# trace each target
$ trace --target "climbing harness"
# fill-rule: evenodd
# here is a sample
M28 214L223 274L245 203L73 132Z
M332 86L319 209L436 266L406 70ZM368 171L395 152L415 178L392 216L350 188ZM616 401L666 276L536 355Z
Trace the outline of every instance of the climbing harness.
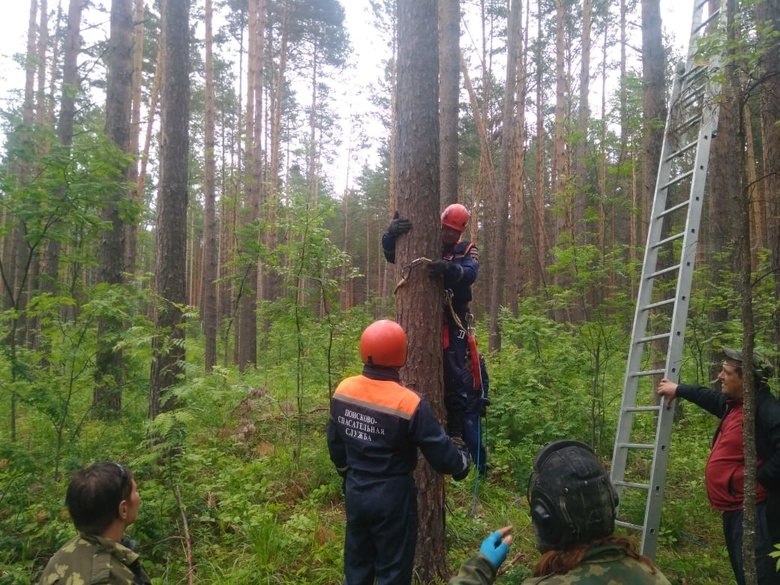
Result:
M459 338L467 340L467 348L466 365L474 376L474 390L483 394L483 383L479 361L479 354L476 343L475 329L471 325L471 313L467 314L465 324L456 312L452 302L454 295L452 289L445 289L445 305L447 313L450 317L452 322L458 330ZM420 265L428 265L433 261L426 257L418 257L401 268L401 278L393 289L393 295L407 282L413 268ZM475 463L476 470L472 505L470 516L475 513L478 496L479 484L482 478L479 472L479 466L483 463L480 459L481 453L478 448ZM478 446L486 445L487 438L487 429L485 428L484 442L482 436L483 428L481 415L477 421Z

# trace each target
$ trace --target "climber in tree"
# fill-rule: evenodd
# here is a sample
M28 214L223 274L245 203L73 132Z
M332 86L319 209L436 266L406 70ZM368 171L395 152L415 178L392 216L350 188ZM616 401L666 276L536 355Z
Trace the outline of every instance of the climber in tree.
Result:
M444 401L447 412L447 432L456 442L465 441L480 474L484 476L487 470L485 449L481 442L480 419L488 402L483 382L486 382L484 363L477 351L475 340L468 330L471 317L472 284L476 281L479 269L479 253L474 243L460 239L468 224L470 216L469 212L462 204L451 204L441 213L441 229L442 257L429 263L429 271L432 276L442 279L446 293L443 323ZM383 251L387 262L395 263L396 238L412 230L412 222L396 213L382 238Z

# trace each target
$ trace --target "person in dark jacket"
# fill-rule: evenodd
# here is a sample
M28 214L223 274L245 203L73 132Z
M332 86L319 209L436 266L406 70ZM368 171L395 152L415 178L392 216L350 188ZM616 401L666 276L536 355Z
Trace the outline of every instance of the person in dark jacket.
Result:
M483 362L481 367L475 339L470 331L472 287L477 278L479 269L479 256L477 247L473 243L460 239L470 220L469 211L461 204L452 204L445 208L441 215L441 229L442 257L429 263L429 271L432 276L442 279L447 299L443 319L443 349L445 402L448 434L457 442L465 441L480 474L484 476L487 470L485 449L481 441L480 417L484 415L487 401L486 386L487 382ZM396 238L412 230L411 222L397 213L382 236L383 253L388 262L395 263Z
M66 503L72 520L79 534L61 547L49 561L39 581L40 585L108 584L113 585L151 585L151 581L141 564L134 542L124 538L125 529L137 519L140 502L140 497L135 479L129 469L115 462L99 462L77 472L69 483L66 495Z
M393 321L381 320L368 325L360 339L361 358L364 364L362 374L347 378L339 384L331 401L327 438L330 457L338 472L344 479L346 530L344 553L345 585L403 585L411 583L418 525L417 508L417 490L413 474L420 451L435 470L459 480L468 476L470 461L468 451L459 449L447 435L423 397L402 385L398 371L407 359L407 337L402 327Z
M745 584L742 549L743 533L742 529L745 467L743 439L743 352L723 347L724 359L718 378L721 387L720 391L697 386L680 384L665 378L658 384L657 393L664 397L668 406L674 398L684 398L721 419L714 436L712 449L705 468L705 482L710 506L722 513L723 532L733 571L739 585ZM755 353L752 362L756 393L756 450L757 454L756 519L755 551L759 585L780 584L780 575L775 568L775 560L769 556L775 542L780 542L780 403L770 392L767 381L772 376L772 367Z

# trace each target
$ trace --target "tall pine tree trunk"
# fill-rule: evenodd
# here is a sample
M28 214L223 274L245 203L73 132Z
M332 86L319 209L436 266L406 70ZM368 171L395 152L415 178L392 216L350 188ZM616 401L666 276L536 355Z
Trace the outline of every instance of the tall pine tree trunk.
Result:
M438 258L440 254L439 184L438 61L437 0L398 0L399 25L396 127L398 209L412 220L414 229L398 241L396 263L403 267L418 257ZM411 269L407 284L399 289L396 303L398 320L407 332L409 340L409 359L402 373L403 380L412 388L425 394L437 415L441 418L443 407L441 324L443 299L441 284L429 276L424 268ZM426 462L418 466L415 476L418 484L419 526L416 565L422 583L431 583L447 575L444 504L444 480Z
M247 254L247 262L243 269L243 276L240 292L240 315L238 325L238 365L242 371L248 366L257 366L257 301L259 297L260 274L258 267L258 260L252 250L256 249L255 241L260 237L252 230L260 216L260 208L262 196L262 161L261 140L263 124L262 103L262 75L264 43L264 0L252 0L249 4L249 26L246 124L247 144L245 158L245 166L247 173L245 214L242 221L249 232L243 236L254 241L245 243Z
M515 134L513 141L515 146L510 166L510 180L509 184L510 204L509 246L507 252L507 301L515 316L518 316L520 295L528 280L528 276L533 268L533 254L528 253L526 234L530 226L530 216L525 196L526 132L525 108L519 104L526 104L528 85L526 77L528 54L528 20L530 12L530 2L526 2L526 22L523 28L522 39L515 45L518 56L515 60L517 67L515 95L517 106L516 118L513 130Z
M176 384L183 371L185 333L182 310L186 302L186 234L187 220L189 137L188 131L190 90L189 83L189 0L162 0L163 73L161 97L161 136L160 187L157 204L157 254L155 272L155 291L157 298L155 321L157 332L153 345L153 359L151 371L149 416L152 420L160 413L176 406L172 398L162 399L162 392Z
M76 98L79 91L78 68L78 57L80 53L81 36L80 29L82 10L86 0L70 0L67 21L67 27L63 59L62 94L60 100L60 111L57 126L57 133L59 142L63 149L69 151L73 138L73 129L76 106ZM41 284L43 292L55 292L59 276L59 263L61 252L61 243L54 238L47 245L43 270L44 278ZM64 197L68 186L62 185L54 189L53 197L58 198Z
M665 54L662 39L662 26L659 0L642 0L642 52L643 82L642 100L643 110L642 159L642 203L643 215L649 223L649 214L652 207L660 159L666 113ZM648 223L645 223L643 237L646 233Z
M458 201L458 139L460 36L460 0L439 0L440 27L440 51L439 58L440 80L440 145L441 167L441 208Z
M139 153L139 147L141 120L142 86L143 73L144 11L144 0L135 0L134 27L132 108L131 119L131 137L130 152L137 157ZM125 258L125 271L133 276L136 271L137 243L138 222L131 222L126 225ZM138 162L134 161L131 167L128 179L131 185L137 185L139 179ZM131 191L130 196L137 206L141 206L143 202L143 192L135 188Z
M509 194L511 182L512 163L519 145L515 143L516 108L517 100L516 91L518 63L521 57L517 48L522 45L522 0L512 0L508 22L507 59L505 89L502 111L501 155L499 184L496 195L495 224L491 239L492 251L489 315L489 349L492 353L501 349L501 340L498 316L501 304L504 300L504 289L506 282L506 264L509 206Z
M533 201L534 217L533 241L536 259L535 270L531 273L535 276L534 283L536 288L546 285L546 277L547 259L549 248L548 233L546 219L546 193L547 177L546 152L544 102L544 81L543 52L544 48L542 15L543 11L543 5L542 0L538 0L536 54L536 125L535 129L536 149L535 184Z
M212 0L205 0L205 142L204 165L204 226L201 318L203 323L205 342L205 368L208 373L216 364L217 338L217 260L218 250L216 234L215 177L215 96L212 22L213 18Z
M131 143L131 119L133 63L133 19L132 0L113 0L110 21L110 34L107 58L108 66L105 133L121 153L129 153ZM123 378L121 350L116 349L124 325L119 318L104 317L99 320L95 378L96 383L93 393L93 410L99 417L118 413L121 409L121 390ZM125 242L125 226L120 210L127 195L126 186L130 171L128 163L121 163L118 169L122 184L107 190L101 217L109 228L103 231L100 253L99 282L116 285L123 282Z
M780 195L780 128L778 122L780 118L780 45L772 35L780 30L780 0L762 0L755 6L756 18L763 46L759 66L764 80L759 89L763 153L763 174L761 178L763 185L763 192L768 194L767 240L771 255L771 264L774 277L774 292L777 306L780 306ZM780 352L780 311L776 311L774 321L775 337L778 350ZM767 30L776 32L767 35Z

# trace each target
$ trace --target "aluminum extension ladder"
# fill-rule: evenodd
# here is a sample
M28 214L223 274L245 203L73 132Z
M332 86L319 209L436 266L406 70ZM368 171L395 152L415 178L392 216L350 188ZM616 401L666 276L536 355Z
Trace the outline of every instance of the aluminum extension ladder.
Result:
M620 497L617 525L642 532L640 552L654 560L658 539L674 410L658 404L655 387L662 376L677 381L679 375L711 141L716 135L720 87L714 72L719 67L715 59L704 60L697 52L698 40L716 25L720 10L710 10L709 0L694 0L691 34L686 65L675 78L666 124L637 301L611 469L611 479Z

